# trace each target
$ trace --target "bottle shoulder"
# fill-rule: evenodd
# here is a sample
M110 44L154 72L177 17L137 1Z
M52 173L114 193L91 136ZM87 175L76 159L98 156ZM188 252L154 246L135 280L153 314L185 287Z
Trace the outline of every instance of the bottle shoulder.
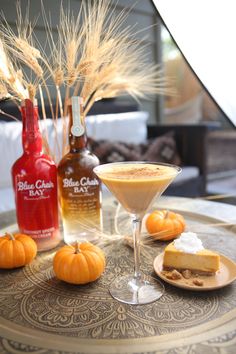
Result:
M65 155L60 161L58 165L58 169L64 168L66 167L75 166L87 168L91 167L91 168L95 167L99 165L99 159L93 154L88 150L84 151L78 152L70 152Z
M36 170L51 169L55 169L56 171L56 165L55 163L50 156L43 154L23 154L21 157L16 160L12 167L12 171L20 169L30 170L33 168Z

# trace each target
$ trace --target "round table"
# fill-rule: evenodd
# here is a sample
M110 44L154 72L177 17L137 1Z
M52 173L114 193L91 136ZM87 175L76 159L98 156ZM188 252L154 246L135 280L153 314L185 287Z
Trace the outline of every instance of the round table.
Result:
M158 301L147 305L133 306L120 303L111 297L107 288L116 275L129 272L133 266L133 250L124 243L121 236L114 242L109 242L109 234L114 232L114 216L117 211L117 204L113 198L105 198L103 213L107 240L102 242L107 258L106 272L98 281L84 286L73 286L60 281L55 277L52 267L52 260L56 250L40 253L30 265L20 269L0 271L0 353L64 353L102 353L188 353L193 352L206 354L216 352L233 353L236 346L236 282L221 289L206 292L184 290L165 283L165 293ZM158 203L158 208L166 208L180 212L185 216L188 231L198 232L205 246L222 253L236 261L236 206L195 199L171 197L161 197ZM167 244L163 242L156 242L142 247L141 258L141 268L143 272L156 276L153 271L153 260ZM15 230L15 212L11 212L0 215L1 232ZM118 224L121 232L130 232L127 228L127 217L121 209L118 218Z

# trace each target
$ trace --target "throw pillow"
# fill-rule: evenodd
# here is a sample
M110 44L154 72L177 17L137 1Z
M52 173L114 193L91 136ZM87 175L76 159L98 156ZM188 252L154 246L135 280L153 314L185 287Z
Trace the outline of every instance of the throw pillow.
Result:
M153 139L148 142L147 148L142 158L143 158L144 161L148 161L161 162L179 165L181 164L181 160L179 154L177 150L176 143L174 137L174 132L171 131L159 137Z
M153 139L148 140L146 143L140 144L131 144L120 142L113 142L109 140L103 140L97 141L89 138L89 143L91 150L99 159L101 163L117 162L126 161L148 161L170 163L180 165L181 160L177 151L174 135L171 131L169 133Z

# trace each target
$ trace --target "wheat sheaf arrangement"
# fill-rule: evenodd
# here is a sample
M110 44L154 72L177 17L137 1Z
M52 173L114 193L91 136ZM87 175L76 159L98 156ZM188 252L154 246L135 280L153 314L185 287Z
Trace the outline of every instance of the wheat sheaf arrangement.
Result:
M170 94L171 89L168 82L157 65L147 63L146 48L136 37L137 32L134 26L124 26L130 12L126 9L117 13L116 6L112 6L111 1L107 0L82 0L80 11L76 14L69 9L65 10L63 6L64 2L61 3L60 16L56 31L52 30L50 17L46 13L42 2L42 15L47 36L47 46L50 50L49 54L45 52L34 33L35 21L30 18L29 5L23 14L20 2L16 4L17 9L16 34L11 28L3 14L1 15L0 34L0 98L12 99L18 107L22 99L37 97L41 102L43 120L46 120L45 100L49 104L51 117L54 121L54 129L57 130L57 120L60 116L64 121L62 149L61 154L65 154L67 131L66 127L67 105L68 99L73 95L79 95L83 97L84 103L84 117L86 117L94 102L106 98L127 94L137 99L156 94ZM46 131L44 135L44 148L50 153ZM6 111L0 113L10 116ZM50 80L50 91L48 84Z

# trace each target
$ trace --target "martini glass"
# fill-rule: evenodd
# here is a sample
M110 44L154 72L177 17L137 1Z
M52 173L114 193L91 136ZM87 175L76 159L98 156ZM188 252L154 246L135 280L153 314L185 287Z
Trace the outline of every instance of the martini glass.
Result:
M143 218L148 209L151 205L155 198L160 196L181 170L179 167L162 163L142 162L118 162L98 166L93 170L131 216L132 222L134 253L134 273L117 277L111 284L109 289L112 296L116 299L124 303L137 305L150 303L160 298L164 291L164 286L157 280L147 275L143 274L140 270L140 236Z

